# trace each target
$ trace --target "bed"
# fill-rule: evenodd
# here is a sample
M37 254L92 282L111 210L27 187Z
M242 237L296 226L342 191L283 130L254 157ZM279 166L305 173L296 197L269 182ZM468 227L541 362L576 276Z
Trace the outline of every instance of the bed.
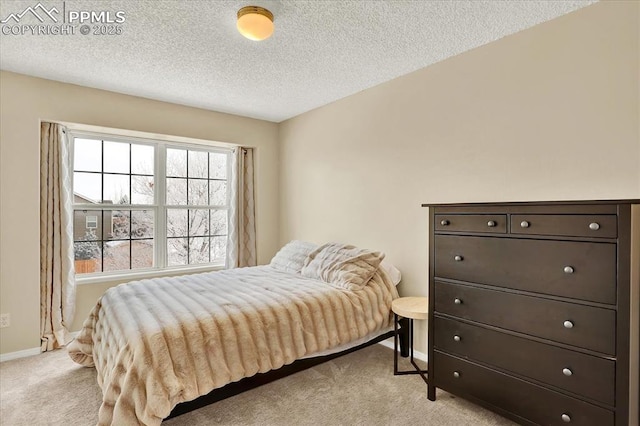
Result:
M392 324L391 301L398 296L394 283L387 269L380 267L384 254L341 244L331 243L319 246L294 240L281 249L269 265L176 277L136 281L111 288L98 300L77 337L69 346L68 351L74 362L97 369L97 379L103 393L103 402L99 411L99 425L160 424L178 404L190 401L243 379L282 370L294 363L337 352L385 334Z

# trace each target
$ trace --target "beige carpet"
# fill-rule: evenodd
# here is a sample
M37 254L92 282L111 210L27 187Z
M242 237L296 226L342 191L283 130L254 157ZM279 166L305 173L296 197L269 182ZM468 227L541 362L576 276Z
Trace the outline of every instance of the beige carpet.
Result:
M438 392L436 402L427 401L426 386L419 376L393 376L393 351L381 345L374 345L367 348L195 411L164 422L167 426L198 425L429 425L457 426L466 425L481 426L514 425L510 421L442 391ZM95 425L102 394L96 383L95 370L78 366L71 361L64 350L21 359L0 363L0 424L4 426L43 425ZM403 360L402 367L407 368L408 362Z

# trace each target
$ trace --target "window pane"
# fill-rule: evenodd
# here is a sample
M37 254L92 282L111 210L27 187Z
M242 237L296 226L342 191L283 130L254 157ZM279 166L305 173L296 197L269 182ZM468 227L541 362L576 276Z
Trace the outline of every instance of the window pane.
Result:
M209 237L190 237L189 240L189 264L196 264L209 263Z
M207 180L191 179L188 184L188 205L208 205L208 193Z
M118 210L110 211L104 210L104 230L105 240L109 239L114 240L129 239L130 233L130 211L124 211Z
M135 174L139 174L154 175L154 146L131 144L131 172Z
M169 266L183 265L187 265L187 250L188 252L187 238L169 238L167 241L167 253L168 257L167 261Z
M104 141L104 172L121 173L130 173L130 144L127 143L111 142Z
M187 237L187 210L179 209L168 209L167 212L167 235L170 237Z
M131 212L131 238L135 239L144 238L154 238L154 211L150 210L135 210Z
M180 178L167 178L166 183L167 187L166 200L167 205L187 205L187 180Z
M210 242L210 250L211 262L220 262L220 261L224 262L226 257L226 250L227 236L214 236L216 237L211 237Z
M99 172L101 171L102 157L102 140L83 139L79 139L74 139L74 170L79 171L92 171Z
M166 162L166 175L173 177L186 177L187 161L187 150L171 149L166 150L167 155Z
M188 151L188 176L191 177L203 178L207 178L208 174L208 153L199 151Z
M209 235L209 210L189 210L189 236L198 236Z
M105 271L109 271L126 270L130 269L130 241L108 241L110 242L105 242L103 247L104 253L103 267Z
M210 164L209 169L209 177L219 179L227 179L227 161L228 155L219 153L209 153L209 160Z
M227 202L227 185L226 181L219 181L209 180L210 200L210 205L226 206Z
M94 173L83 173L75 172L74 175L73 189L74 195L74 203L91 203L95 204L100 202L102 198L101 194L102 194L101 188L102 182L101 175Z
M227 235L228 231L227 230L227 219L228 215L226 210L211 210L211 223L210 227L211 227L210 235Z
M101 242L90 241L88 242L78 242L74 243L74 259L75 273L78 274L97 272L101 272Z
M74 213L73 231L74 235L74 241L91 241L100 240L102 237L101 227L102 219L102 210L75 210ZM94 227L86 225L93 225L89 219L96 217L96 226Z
M153 240L135 240L131 242L132 246L132 269L149 268L153 267L154 248L154 244Z
M131 192L132 200L132 204L154 204L154 178L149 176L131 176L132 194Z
M124 204L130 204L129 192L130 186L130 176L126 175L112 175L106 174L103 175L104 183L104 192L103 203Z

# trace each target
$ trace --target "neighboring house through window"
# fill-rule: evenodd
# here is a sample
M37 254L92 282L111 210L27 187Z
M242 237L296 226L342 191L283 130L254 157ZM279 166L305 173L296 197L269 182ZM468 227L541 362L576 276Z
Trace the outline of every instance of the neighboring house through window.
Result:
M73 132L71 136L73 159L74 221L74 248L77 274L185 267L192 265L223 265L226 257L230 191L228 183L231 160L231 150L227 148L180 144Z

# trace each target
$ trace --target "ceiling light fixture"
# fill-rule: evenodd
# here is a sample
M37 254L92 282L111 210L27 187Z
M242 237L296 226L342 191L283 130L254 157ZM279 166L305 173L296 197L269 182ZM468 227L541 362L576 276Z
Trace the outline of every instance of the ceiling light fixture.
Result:
M258 6L247 6L240 9L237 14L237 27L239 32L245 37L251 40L260 41L269 38L272 34L274 30L273 15L269 10Z

